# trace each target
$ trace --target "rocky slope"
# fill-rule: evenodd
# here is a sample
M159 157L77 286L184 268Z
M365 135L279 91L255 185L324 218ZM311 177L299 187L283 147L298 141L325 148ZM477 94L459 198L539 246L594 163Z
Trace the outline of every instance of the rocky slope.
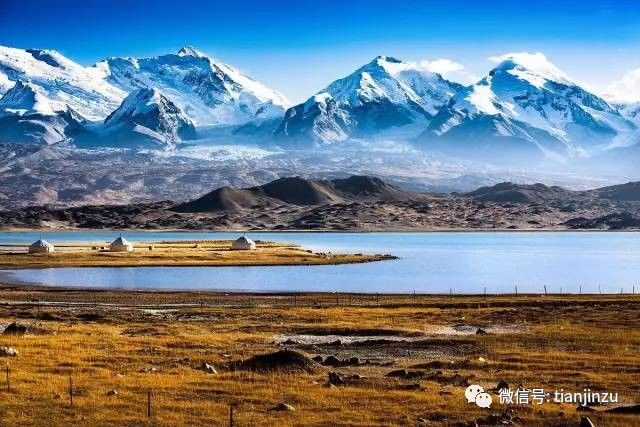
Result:
M578 197L580 193L567 190L557 186L550 187L540 183L531 185L514 184L510 182L506 182L491 186L482 187L472 192L466 193L466 195L482 202L519 203L542 203L561 200L562 199L569 200Z
M368 231L456 229L469 230L521 229L529 230L604 229L640 229L640 202L636 196L638 183L578 192L541 185L518 185L506 183L480 189L467 195L444 195L415 193L402 190L371 177L354 176L346 179L323 181L311 181L298 178L280 179L265 185L242 190L224 187L191 202L178 204L169 201L143 204L86 206L62 209L33 207L12 211L0 211L0 226L5 229L26 228L75 228L225 230L342 230Z

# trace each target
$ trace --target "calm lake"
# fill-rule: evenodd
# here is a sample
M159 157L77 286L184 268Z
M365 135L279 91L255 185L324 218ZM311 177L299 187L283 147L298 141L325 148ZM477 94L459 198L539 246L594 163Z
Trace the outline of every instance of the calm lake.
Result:
M293 242L317 251L379 253L390 253L401 258L397 260L365 264L334 266L234 267L149 267L127 268L77 268L6 270L0 272L1 282L99 288L215 290L238 291L308 291L390 293L483 293L486 286L487 293L513 293L516 285L519 292L543 293L546 285L548 292L578 293L581 287L583 293L612 293L640 291L640 233L626 232L477 232L470 233L448 232L416 233L249 233L253 239ZM229 239L237 237L239 233L127 232L123 236L133 242L168 240ZM116 232L42 232L42 237L53 243L80 241L107 242L118 236ZM0 236L0 243L30 243L40 237L40 233L2 232Z

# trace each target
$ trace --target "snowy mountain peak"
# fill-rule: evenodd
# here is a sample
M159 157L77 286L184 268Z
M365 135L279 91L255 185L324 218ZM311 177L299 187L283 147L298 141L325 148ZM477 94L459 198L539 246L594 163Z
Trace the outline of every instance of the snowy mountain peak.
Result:
M56 51L39 49L30 49L26 50L8 47L0 46L0 95L6 94L18 81L28 81L38 88L39 93L53 102L67 104L84 117L95 120L102 119L117 107L126 94L121 90L104 81L104 75L100 70L85 67L72 61Z
M236 125L258 120L272 119L283 115L288 102L283 96L238 71L234 68L210 57L192 47L185 46L178 53L146 58L109 58L95 65L95 69L101 69L110 83L128 92L145 87L157 87L195 122L201 125Z
M140 88L129 94L118 109L113 112L104 122L106 129L106 139L117 140L122 145L139 145L176 143L182 140L193 139L195 135L195 128L193 122L185 115L183 111L156 88Z
M605 101L574 83L542 54L519 53L493 58L498 64L479 82L460 91L434 118L421 139L443 151L471 153L475 151L495 159L510 153L514 158L526 152L528 156L538 156L555 158L583 156L607 146L620 137L634 129L634 125L625 119Z
M434 74L418 67L414 64L405 62L396 58L388 56L378 56L373 60L355 72L366 72L377 71L386 73L390 75L394 76L404 71L416 71L428 76L434 76Z
M0 100L0 112L21 115L36 113L47 115L54 115L58 112L67 110L67 106L63 103L49 100L41 89L35 85L29 82L18 81Z
M32 55L35 59L43 62L53 67L64 69L75 69L78 65L64 56L58 52L54 50L40 49L26 49L26 53L27 52Z
M0 99L0 142L12 142L44 145L60 143L68 140L80 131L85 122L84 118L80 116L70 107L65 103L49 99L47 95L42 88L32 83L19 80Z
M444 79L438 74L423 70L415 64L407 63L392 57L378 56L346 77L335 81L303 103L288 110L283 122L276 132L276 136L280 139L298 145L297 139L306 144L313 143L325 144L338 142L353 137L370 136L385 131L406 137L415 135L420 125L424 127L437 112L462 86Z
M121 104L121 106L105 119L105 123L108 123L120 120L124 117L134 117L146 113L152 109L160 107L162 109L165 105L169 105L172 103L167 99L155 88L140 88L130 93Z
M393 57L385 56L378 56L369 63L362 68L378 67L385 68L393 64L404 64L404 62L400 60Z
M506 72L528 82L533 85L539 88L549 81L571 86L574 84L566 74L547 59L545 55L539 52L533 53L522 52L520 53L512 53L490 58L494 62L498 63L494 68L491 73Z
M206 55L195 48L191 46L184 46L178 51L177 55L182 57L186 56L190 56L198 58L204 58L207 56Z
M461 86L443 79L440 75L422 69L415 64L404 62L396 58L385 56L378 56L373 60L345 78L335 81L323 91L327 93L338 102L346 102L357 105L377 99L383 99L398 103L414 103L418 105L424 110L421 115L433 116L438 108L446 102Z

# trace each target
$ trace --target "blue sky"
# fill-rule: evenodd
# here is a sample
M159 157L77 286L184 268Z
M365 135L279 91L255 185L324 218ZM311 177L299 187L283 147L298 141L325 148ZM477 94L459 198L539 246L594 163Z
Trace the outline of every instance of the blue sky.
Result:
M447 58L465 66L459 78L484 75L491 66L488 57L510 52L540 51L573 78L594 88L602 88L631 70L640 68L640 2L632 0L604 1L573 0L501 1L413 1L329 1L255 1L237 0L222 2L156 0L152 1L64 1L1 0L0 5L0 44L23 48L36 47L56 49L72 59L88 65L107 56L147 56L175 51L184 45L191 45L237 68L283 93L292 101L301 101L333 80L343 76L380 54L413 61Z

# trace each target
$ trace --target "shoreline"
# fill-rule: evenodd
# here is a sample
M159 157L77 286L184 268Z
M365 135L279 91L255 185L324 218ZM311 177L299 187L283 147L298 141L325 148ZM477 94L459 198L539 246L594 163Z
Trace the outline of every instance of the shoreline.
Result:
M244 297L273 297L302 296L335 298L336 292L321 291L276 291L270 290L260 291L224 289L199 289L136 288L99 287L58 285L45 285L29 282L10 282L7 278L6 269L0 267L0 294L5 291L13 289L24 292L71 293L87 294L94 293L103 294L108 293L121 294L166 295L177 294L183 296L204 296L219 297L223 296ZM546 294L526 292L510 293L457 293L453 294L445 293L417 293L409 292L405 293L391 292L337 292L339 296L345 297L352 296L375 298L376 296L393 299L404 299L427 298L450 300L470 298L479 300L479 302L498 299L505 300L524 300L532 298L538 298L560 300L584 300L590 298L598 300L629 298L636 299L640 302L640 293L554 293L550 292Z

